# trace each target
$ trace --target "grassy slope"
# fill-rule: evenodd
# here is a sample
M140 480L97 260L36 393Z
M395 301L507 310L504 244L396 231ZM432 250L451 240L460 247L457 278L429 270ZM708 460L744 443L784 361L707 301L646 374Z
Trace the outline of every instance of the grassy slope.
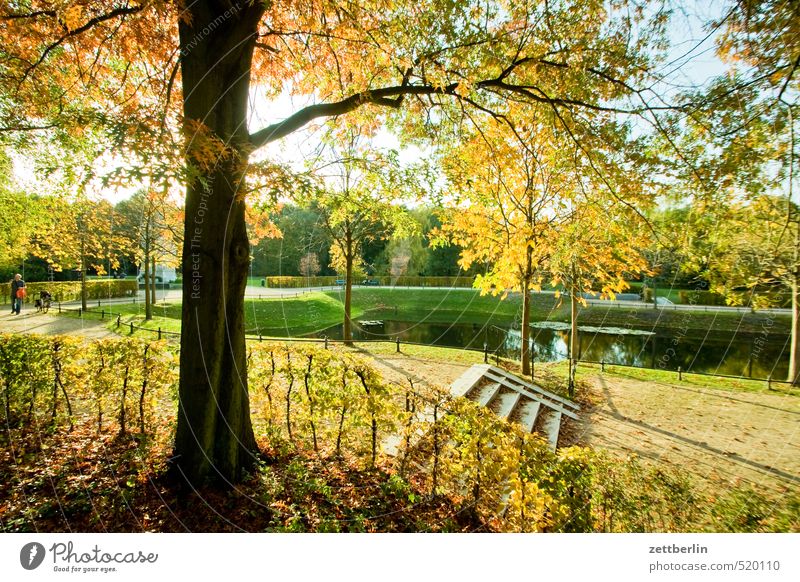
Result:
M245 300L246 332L250 334L262 334L266 336L281 336L294 335L299 335L321 330L341 322L343 317L343 307L340 302L321 293L312 293L295 298L281 299ZM180 332L181 324L181 304L177 302L159 302L153 309L153 319L148 322L144 320L144 303L116 304L106 307L106 318L109 310L115 317L119 314L121 323L125 326L132 322L137 326L173 332ZM353 311L354 317L359 317L363 312L356 306ZM109 320L109 326L115 327L114 320ZM92 313L97 314L100 310L93 308ZM76 316L73 312L68 315Z
M518 321L522 298L518 294L502 299L490 296L481 296L474 290L383 288L355 288L353 294L353 316L411 321L477 323L491 322L497 325L508 325ZM581 309L579 319L581 324L654 329L672 329L686 333L709 330L759 333L767 321L767 315L747 313L629 309L610 301L608 305L594 305ZM343 318L343 291L310 293L297 297L245 301L247 332L269 336L301 335L325 329L341 322ZM569 305L548 294L533 294L531 310L533 322L543 320L569 322ZM174 331L180 331L180 303L159 303L154 309L155 319L147 323L146 327ZM132 322L142 326L144 305L138 304L111 305L113 313L123 313L122 323ZM782 315L774 317L769 327L770 333L789 333L789 316Z

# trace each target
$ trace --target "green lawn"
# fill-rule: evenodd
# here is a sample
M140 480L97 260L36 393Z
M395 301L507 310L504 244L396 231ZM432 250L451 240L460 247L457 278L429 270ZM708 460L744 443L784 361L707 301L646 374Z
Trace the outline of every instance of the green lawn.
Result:
M302 335L328 328L342 321L344 312L342 303L337 300L322 293L312 293L298 297L255 300L245 300L245 324L247 333L281 337ZM106 316L109 320L109 327L116 328L116 318L118 314L123 328L131 323L137 326L171 332L180 332L181 324L181 302L158 302L153 308L153 319L149 321L144 320L145 307L142 302L124 304L116 304L104 307ZM356 305L353 310L354 317L361 316L361 311ZM93 318L101 312L97 307L90 309ZM77 317L77 313L71 312L67 315Z
M513 322L518 316L521 306L521 295L512 295L501 301L499 297L481 296L477 291L470 289L419 289L380 287L378 288L354 288L353 293L353 307L377 319L398 319L406 321L425 321L435 323L481 323L491 321L499 325ZM553 295L533 295L534 310L539 319L547 319L557 302ZM344 302L344 290L326 292L325 295L340 302Z
M755 380L689 373L684 372L680 378L676 371L612 365L606 364L602 373L611 378L631 379L644 382L652 382L673 385L682 387L739 392L766 393L783 394L794 396L800 396L800 392L788 384L776 381L770 388L765 380ZM602 368L600 364L579 362L576 378L580 379L596 375L601 372ZM566 361L537 364L540 368L548 370L561 377L566 377L568 370L568 365Z

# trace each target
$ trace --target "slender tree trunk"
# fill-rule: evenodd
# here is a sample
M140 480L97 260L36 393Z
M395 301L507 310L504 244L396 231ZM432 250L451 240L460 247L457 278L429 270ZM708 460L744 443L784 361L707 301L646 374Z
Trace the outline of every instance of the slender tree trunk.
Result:
M529 245L526 250L526 259L524 275L522 283L523 305L521 328L521 366L523 375L531 375L530 346L530 287L533 273L532 255L533 251Z
M145 300L145 319L149 321L153 318L152 307L149 292L149 283L151 275L150 268L150 220L148 216L145 228L144 255L143 261L144 267L144 278Z
M579 344L580 346L578 327L578 307L577 290L573 287L570 293L571 317L570 347L569 351L571 359L578 359L580 355L579 352Z
M85 242L82 235L80 249L81 256L80 258L81 280L81 303L83 312L87 310L87 291L86 278L87 274L85 248Z
M247 129L247 111L251 64L257 33L257 25L264 10L264 2L228 5L207 0L199 0L186 5L186 17L179 21L185 121L188 144L187 162L202 173L202 179L187 185L184 234L182 323L178 421L175 444L176 470L196 486L212 479L225 485L239 480L255 460L258 451L250 418L244 326L244 297L250 257L245 221L244 176L250 147ZM198 157L208 148L191 146L195 140L200 145L225 146L224 155L215 160Z
M155 305L157 300L156 299L156 261L154 255L151 259L151 269L152 279L150 284L151 300L150 299L151 305Z
M346 344L352 344L352 323L351 318L353 266L354 257L353 256L353 245L352 236L349 231L346 236L346 266L345 289L344 316L343 338Z
M525 278L522 285L523 303L521 329L521 362L523 375L530 375L531 370L530 353L530 290L528 278Z
M577 365L577 361L580 356L580 341L578 329L578 305L577 290L573 285L570 292L571 312L571 322L570 343L569 354L570 352L568 378L568 396L573 397L575 393L575 376Z
M652 294L653 296L653 303L654 309L658 309L657 298L657 284L655 276L652 280L653 286Z
M794 241L791 284L792 302L792 319L790 357L788 375L787 380L796 386L800 383L800 295L800 247L800 217L793 216L795 207L793 200L794 170L795 164L795 136L792 106L788 107L790 136L789 168L787 200L787 225L792 223L794 218Z
M795 272L791 285L792 307L792 322L791 329L789 371L786 380L797 386L800 382L800 285L800 274Z

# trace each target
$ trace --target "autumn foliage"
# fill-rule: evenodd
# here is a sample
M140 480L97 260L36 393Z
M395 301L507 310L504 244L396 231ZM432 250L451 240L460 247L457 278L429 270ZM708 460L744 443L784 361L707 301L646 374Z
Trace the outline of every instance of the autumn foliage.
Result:
M703 499L688 478L667 470L650 468L635 459L622 459L574 446L552 453L543 441L464 399L454 399L445 391L411 382L401 385L386 381L370 361L354 352L255 342L249 350L255 433L264 452L253 471L236 490L226 494L208 488L187 497L180 480L170 478L171 435L174 428L175 356L166 344L123 339L85 343L68 337L0 336L0 380L3 390L4 433L0 438L0 475L8 482L19 483L0 494L0 514L4 530L153 531L679 531L713 528L741 528L740 491L720 496L718 503ZM792 528L789 510L780 507L748 526L759 531ZM750 503L751 513L761 506Z

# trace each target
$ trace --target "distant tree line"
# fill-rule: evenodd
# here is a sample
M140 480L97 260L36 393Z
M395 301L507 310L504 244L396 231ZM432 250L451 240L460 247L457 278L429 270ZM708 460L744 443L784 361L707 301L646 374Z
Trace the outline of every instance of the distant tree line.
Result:
M331 254L332 238L325 226L323 213L315 206L303 207L287 204L271 214L271 219L281 233L281 238L264 238L251 249L252 259L252 273L256 276L303 276L312 274L303 271L302 266L308 254L316 257L320 269L315 275L330 276L339 274L331 264ZM474 265L467 272L459 267L460 247L456 246L431 247L429 236L432 230L442 225L433 207L411 208L408 213L419 225L418 232L408 237L370 240L364 242L361 249L361 277L368 277L374 275L451 276L481 272L480 265Z

